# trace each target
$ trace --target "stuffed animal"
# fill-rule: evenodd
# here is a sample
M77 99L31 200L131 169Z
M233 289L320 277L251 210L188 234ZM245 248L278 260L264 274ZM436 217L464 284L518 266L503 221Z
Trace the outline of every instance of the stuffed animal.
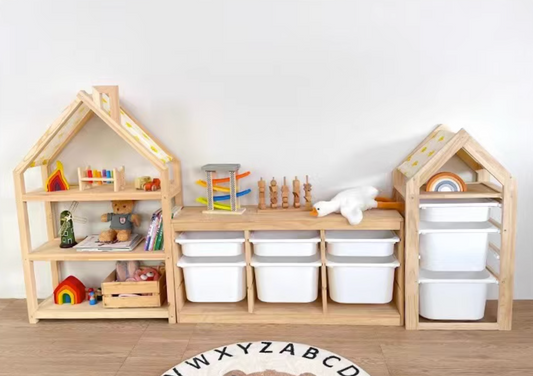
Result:
M158 270L154 268L150 267L141 267L141 268L135 271L135 273L134 277L136 281L158 281L160 278L160 274Z
M321 201L314 204L311 214L318 217L322 217L332 213L339 213L346 218L351 225L357 225L363 220L363 211L374 208L385 209L390 209L403 210L403 204L398 202L392 202L392 200L382 197L378 197L379 190L370 186L363 186L345 190L339 193L329 201Z
M121 241L128 241L131 237L132 230L134 225L138 227L140 225L141 217L137 214L132 214L134 204L134 200L124 200L122 201L112 201L113 212L111 213L104 214L100 217L102 222L111 222L110 229L102 232L99 237L99 241L104 242L113 242L116 240Z
M119 282L132 282L136 281L135 276L136 271L140 268L140 261L129 260L131 261L116 261L116 280Z

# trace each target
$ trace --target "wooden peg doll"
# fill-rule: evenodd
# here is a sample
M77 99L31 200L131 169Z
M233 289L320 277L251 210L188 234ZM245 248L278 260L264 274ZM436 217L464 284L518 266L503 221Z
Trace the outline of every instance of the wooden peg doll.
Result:
M305 206L307 210L311 210L312 206L312 195L311 197L312 184L309 183L309 179L307 175L306 176L306 183L304 184L304 188L305 196L304 194L305 202Z
M287 208L289 207L289 188L286 182L286 177L284 177L282 188L281 190L282 194L282 208L286 209Z
M271 202L270 207L273 209L277 209L278 201L278 189L276 180L273 178L272 178L269 189L270 193L270 200Z
M300 182L296 176L294 180L293 179L293 184L294 208L300 208L300 190L301 192Z
M259 201L258 208L262 210L266 209L265 197L266 193L266 182L261 178L259 182L258 181L259 197Z

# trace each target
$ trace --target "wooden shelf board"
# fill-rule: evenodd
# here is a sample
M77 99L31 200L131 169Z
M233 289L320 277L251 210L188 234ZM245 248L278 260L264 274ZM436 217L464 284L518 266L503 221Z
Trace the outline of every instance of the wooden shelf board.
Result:
M255 230L373 230L387 229L392 230L401 229L403 218L396 210L370 210L365 212L363 221L358 225L354 226L350 225L345 218L338 214L333 214L320 218L313 217L307 211L285 211L281 209L258 213L256 207L251 206L241 215L203 214L204 206L193 206L183 208L178 215L172 220L174 231L223 231L232 230L236 231Z
M161 191L144 191L135 189L132 185L127 185L125 189L118 192L114 192L112 184L104 184L80 192L78 186L70 186L70 189L65 191L47 192L41 189L28 192L22 195L23 201L45 201L50 202L73 201L99 201L122 200L161 200L162 196Z
M144 240L132 251L128 252L79 252L73 248L60 248L59 245L60 239L56 239L42 245L29 254L29 259L35 261L98 261L121 260L165 260L165 253L162 251L144 251Z
M54 304L53 297L50 297L40 303L35 314L35 318L40 319L137 319L144 318L148 319L163 318L168 318L168 305L156 308L122 308L116 309L108 308L104 308L103 303L99 302L96 306L91 306L87 300L82 303L74 305L66 305L68 304L58 305Z
M186 302L179 314L179 323L232 323L236 324L249 323L278 324L322 324L345 325L375 325L400 326L400 314L393 303L378 305L348 305L328 302L328 314L323 314L321 298L314 302L297 304L277 303L266 303L256 300L254 307L254 313L248 313L246 300L236 303L196 303Z
M425 192L425 185L420 188L420 199L461 199L484 198L496 198L501 199L503 196L501 189L491 184L490 187L483 183L467 183L467 192Z

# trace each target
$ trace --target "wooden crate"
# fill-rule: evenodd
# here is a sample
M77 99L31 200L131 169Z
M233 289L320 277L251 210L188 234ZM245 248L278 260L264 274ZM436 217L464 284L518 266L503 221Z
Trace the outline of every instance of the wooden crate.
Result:
M114 270L102 283L103 304L105 308L132 308L155 307L160 307L165 303L167 295L166 282L166 276L164 272L158 281L122 282L116 282L116 273ZM126 297L119 297L118 294L151 294L147 295Z

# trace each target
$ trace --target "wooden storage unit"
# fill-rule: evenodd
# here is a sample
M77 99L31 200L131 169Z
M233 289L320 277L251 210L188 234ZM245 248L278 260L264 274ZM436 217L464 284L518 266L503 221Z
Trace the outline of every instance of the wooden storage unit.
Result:
M393 173L394 199L405 201L405 247L406 251L405 266L405 303L406 309L405 320L406 329L413 330L510 330L512 323L513 292L515 248L516 182L509 172L463 129L456 133L450 131L446 126L440 125L426 138L417 147ZM474 198L489 198L499 200L502 205L502 222L495 224L501 229L501 246L499 250L500 260L500 274L490 271L499 280L499 290L497 316L486 317L482 320L473 322L449 321L432 321L420 318L419 313L419 208L421 199L471 199ZM467 184L467 192L426 192L423 185L455 154L476 173L477 181ZM426 145L433 139L443 140L438 150L427 150L428 154L419 160L415 160L414 156L426 151ZM408 171L403 168L408 161L410 167ZM495 184L491 177L502 185Z
M171 324L176 322L175 292L173 275L175 262L172 256L173 233L171 229L171 212L174 205L182 206L180 161L146 130L119 102L118 87L114 86L95 86L91 95L81 90L72 103L63 111L61 115L49 128L14 171L15 190L26 291L29 321L36 324L40 319L85 319L166 318ZM52 284L54 288L62 281L61 265L62 261L115 261L117 260L159 260L165 262L166 272L166 286L171 293L160 298L159 307L141 308L105 309L102 303L91 307L87 301L76 305L55 305L52 296L39 304L37 299L34 262L39 261L51 262ZM58 220L56 213L56 202L82 201L87 202L112 200L152 200L160 202L164 229L164 251L156 251L144 252L142 243L133 252L78 252L73 249L60 248L58 236ZM98 117L136 151L151 163L158 171L161 182L161 191L138 191L131 185L126 184L125 189L115 192L113 184L105 184L82 191L75 185L64 191L48 192L44 189L50 169L64 148L94 114ZM32 201L44 202L48 242L34 249L31 241L27 203ZM42 176L43 188L35 191L26 191L25 172L30 168L39 168Z
M239 216L227 215L210 215L202 214L203 207L185 207L172 222L175 236L184 231L244 231L247 280L247 299L237 303L194 303L187 301L182 271L175 266L176 305L178 322L183 323L257 323L375 325L402 326L404 321L404 273L403 218L397 211L381 210L373 210L365 212L363 221L358 226L351 226L343 216L334 214L321 218L312 217L307 211L286 211L280 210L258 213L256 207L248 207L245 213ZM396 269L393 302L386 304L371 305L363 304L341 304L333 302L328 298L326 266L325 230L394 230L400 238L400 242L396 244L395 254L401 265ZM250 242L250 233L254 230L319 230L321 235L320 249L321 261L321 292L316 302L299 304L265 303L256 299L253 268L250 264L253 246ZM178 260L181 256L180 245L173 242L174 259Z
M102 288L103 304L105 308L132 308L155 307L160 307L166 302L167 294L167 290L165 276L164 273L158 281L117 282L116 281L116 272L112 271L110 275L102 282ZM119 297L120 294L142 294L141 296L125 297Z

